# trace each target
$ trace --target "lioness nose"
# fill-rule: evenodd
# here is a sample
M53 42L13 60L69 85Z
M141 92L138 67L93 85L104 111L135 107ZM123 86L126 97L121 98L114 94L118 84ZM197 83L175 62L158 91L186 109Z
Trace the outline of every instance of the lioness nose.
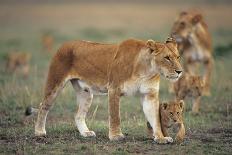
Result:
M178 121L174 119L173 121L176 122Z
M182 71L180 70L176 70L174 71L178 74L182 73Z

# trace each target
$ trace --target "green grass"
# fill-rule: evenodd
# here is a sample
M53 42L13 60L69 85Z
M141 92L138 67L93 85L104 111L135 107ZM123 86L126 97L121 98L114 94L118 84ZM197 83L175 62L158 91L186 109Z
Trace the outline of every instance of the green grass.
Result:
M152 140L147 138L146 131L146 121L138 97L123 97L121 101L121 108L122 128L123 132L126 136L126 140L122 142L110 142L108 138L108 106L106 97L95 97L92 105L88 114L87 122L90 128L96 132L97 138L85 138L81 137L74 123L74 115L76 111L75 94L69 83L57 99L55 104L48 116L47 125L47 136L43 138L38 138L34 137L34 125L35 117L25 118L24 113L26 107L31 105L36 108L41 101L49 63L52 55L43 51L40 38L42 33L49 33L55 36L55 50L65 41L75 39L82 39L95 41L114 42L131 37L146 39L152 38L158 40L164 39L165 33L161 32L153 36L152 33L136 32L132 30L116 29L101 30L93 27L80 29L71 35L59 31L54 29L46 29L33 33L28 33L22 37L18 37L0 38L0 154L11 154L16 153L21 154L24 152L26 154L128 154L133 153L146 154L232 154L232 138L232 75L231 68L232 50L231 45L220 45L215 54L215 63L212 81L212 93L211 97L202 97L201 111L200 115L194 116L190 114L191 105L188 100L185 115L185 123L187 131L184 143L178 144L160 145L154 144ZM20 75L15 74L4 73L5 60L7 52L15 49L32 53L31 67L30 76L26 79ZM160 100L166 100L173 99L172 95L167 92L167 83L163 78L161 82ZM214 40L221 37L216 35L226 35L227 33L214 33Z

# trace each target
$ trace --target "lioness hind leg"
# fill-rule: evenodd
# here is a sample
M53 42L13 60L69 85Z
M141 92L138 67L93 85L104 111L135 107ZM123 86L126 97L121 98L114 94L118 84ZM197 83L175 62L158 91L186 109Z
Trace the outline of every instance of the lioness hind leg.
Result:
M77 105L79 102L79 107L75 116L75 122L78 129L80 133L83 137L95 137L96 135L94 131L90 131L87 126L85 121L86 115L92 103L93 95L90 91L91 90L85 89L81 89L78 83L78 80L72 79L74 80L71 80L74 90L75 88L77 99Z
M45 95L43 102L40 105L40 107L38 113L37 120L35 126L35 135L38 136L42 136L46 135L46 132L45 127L47 115L54 102L54 100L56 97L60 92L64 86L65 82L63 83L61 83L58 85L53 89L51 91L49 94Z

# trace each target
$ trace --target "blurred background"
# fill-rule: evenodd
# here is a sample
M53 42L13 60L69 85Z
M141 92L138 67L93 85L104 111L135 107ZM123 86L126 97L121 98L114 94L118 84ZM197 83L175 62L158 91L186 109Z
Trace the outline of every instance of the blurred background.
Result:
M228 0L119 0L83 0L79 1L69 0L20 0L0 0L0 139L0 152L11 152L24 150L21 147L29 149L32 153L34 150L41 151L47 151L52 148L64 149L54 141L57 137L64 135L60 140L69 145L71 152L83 148L74 144L75 142L80 143L78 134L70 134L75 131L77 133L72 116L76 112L75 94L69 83L58 98L54 107L49 115L47 127L50 135L45 142L51 143L50 148L42 147L35 147L33 143L45 143L32 138L33 134L33 120L25 123L23 113L25 108L30 105L37 107L41 101L49 64L52 56L63 42L71 40L85 40L109 43L116 43L129 38L144 39L142 40L153 39L159 41L163 41L169 36L171 28L180 11L191 9L197 9L202 12L213 38L213 43L215 63L212 81L213 84L211 97L205 97L202 99L203 115L193 118L188 112L186 115L187 132L189 140L184 146L187 151L193 152L199 141L203 148L198 150L197 154L212 153L211 147L220 154L223 149L227 153L231 151L231 146L232 132L226 133L225 139L220 139L220 135L214 135L214 126L220 124L221 129L231 130L232 78L231 68L232 48L232 1ZM142 141L145 135L145 120L138 98L122 98L122 117L123 131L129 133L129 145L133 140L133 136L138 137L137 141ZM90 110L88 118L90 127L95 129L103 142L107 142L107 97L98 97L94 99L94 103ZM23 74L16 72L9 72L5 70L8 63L9 53L23 53L15 63L27 63L29 68L23 68ZM161 82L161 92L160 96L161 100L166 100L172 98L167 89L167 82ZM84 145L84 151L89 151L88 147L89 143L96 146L95 150L89 149L92 151L101 152L103 148L99 149L98 146L106 145L97 142L87 141ZM117 147L128 150L119 144L115 147L110 145L108 147L114 151L118 152ZM175 150L183 149L183 146L171 146ZM208 137L204 137L205 133L210 133L211 130L213 134ZM206 142L199 140L199 137L207 138ZM146 144L151 150L154 151L153 145ZM207 140L216 142L209 146ZM70 144L65 138L66 135L72 143ZM145 147L140 153L147 152ZM132 153L135 148L131 146ZM52 131L56 132L52 135Z

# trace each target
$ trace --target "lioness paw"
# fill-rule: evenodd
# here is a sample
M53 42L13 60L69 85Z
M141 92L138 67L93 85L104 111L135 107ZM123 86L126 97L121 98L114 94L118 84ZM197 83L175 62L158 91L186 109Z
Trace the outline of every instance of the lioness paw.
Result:
M80 134L84 137L96 137L96 135L94 131L86 131Z
M35 130L35 136L39 137L46 136L46 131L44 130L40 131L42 130Z
M158 143L159 144L163 144L172 143L173 141L174 140L170 137L165 137L161 138L154 138L154 142Z

